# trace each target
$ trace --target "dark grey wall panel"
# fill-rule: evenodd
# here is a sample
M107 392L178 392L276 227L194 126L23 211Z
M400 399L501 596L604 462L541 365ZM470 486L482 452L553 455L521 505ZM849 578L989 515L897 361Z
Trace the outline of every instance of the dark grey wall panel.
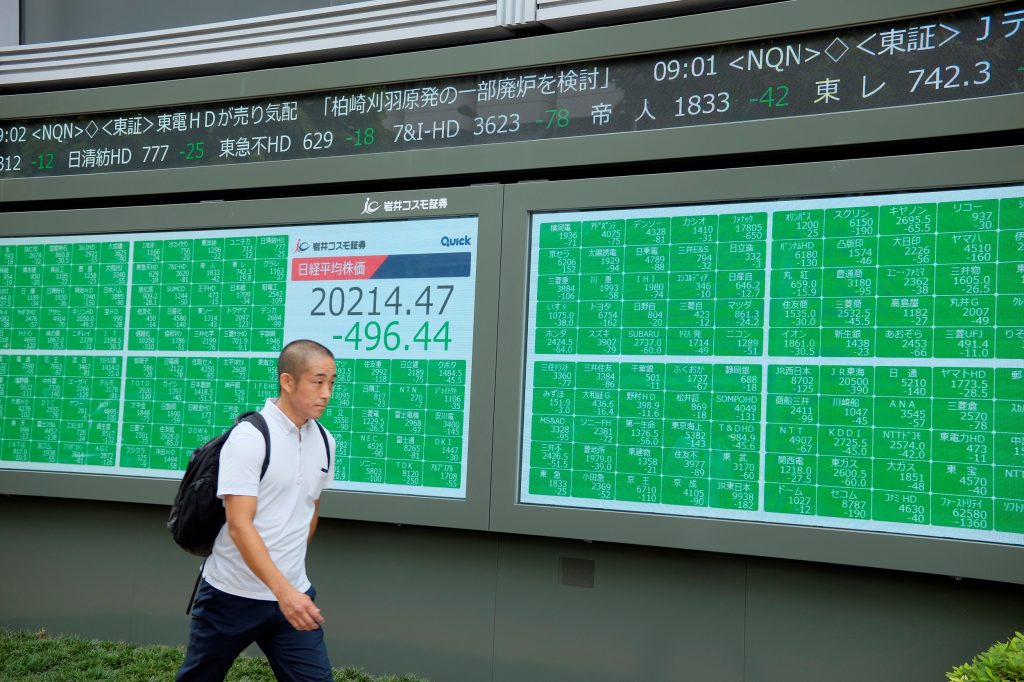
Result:
M167 516L161 508L78 501L72 503L50 498L33 499L4 496L0 500L0 541L5 557L0 568L0 619L8 628L44 628L53 633L78 633L94 637L150 643L176 643L188 636L184 610L198 565L197 560L168 545L160 530Z
M475 682L490 679L497 547L497 537L473 533L457 535L420 528L367 524L321 519L307 562L308 573L318 591L317 601L326 618L325 633L333 663L340 668L351 664L376 674L411 672L436 680ZM200 561L178 550L165 530L166 507L4 496L0 498L0 541L6 559L0 563L0 626L136 642L185 645L190 624L184 610Z
M317 600L328 621L325 632L332 661L337 668L351 664L377 675L409 672L438 681L477 681L490 679L494 621L494 588L498 558L496 537L480 533L460 533L405 526L364 524L325 519L319 527L308 557L308 573L319 591Z
M1024 591L1020 586L885 571L694 552L323 519L309 553L308 569L327 620L325 635L335 666L355 665L375 674L411 672L438 682L601 682L709 679L741 682L859 682L884 670L886 678L908 682L931 680L1021 627ZM199 562L176 548L163 529L167 509L156 506L0 495L0 626L148 643L184 644L189 624L183 610ZM560 584L559 561L566 558L594 561L594 588Z
M861 571L789 562L751 561L748 573L747 594L746 682L775 682L783 670L788 680L828 680L832 682L851 682L879 677L904 682L923 682L944 679L944 673L965 662L1000 638L1004 640L1021 628L1020 613L1024 603L1024 588L1015 586L893 572Z
M713 679L720 682L742 682L745 562L728 557L637 548L633 550L614 545L556 542L510 536L501 539L497 588L494 682L611 682L629 680ZM563 558L593 562L593 588L567 585L560 580L559 563Z

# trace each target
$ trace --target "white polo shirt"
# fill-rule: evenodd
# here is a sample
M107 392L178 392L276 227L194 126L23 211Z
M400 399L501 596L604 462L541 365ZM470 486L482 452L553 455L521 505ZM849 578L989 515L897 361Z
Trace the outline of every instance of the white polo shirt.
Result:
M335 442L329 432L330 452L325 454L324 442L314 421L308 419L300 429L268 398L261 413L266 420L271 438L270 464L261 482L260 474L266 450L263 437L254 425L244 422L233 429L221 452L217 495L222 498L226 495L254 496L259 499L253 523L267 547L274 563L291 585L304 593L311 586L305 571L306 546L315 503L324 487L333 479ZM216 539L212 553L205 563L204 577L210 585L224 592L238 596L263 600L275 600L273 593L246 565L225 524Z

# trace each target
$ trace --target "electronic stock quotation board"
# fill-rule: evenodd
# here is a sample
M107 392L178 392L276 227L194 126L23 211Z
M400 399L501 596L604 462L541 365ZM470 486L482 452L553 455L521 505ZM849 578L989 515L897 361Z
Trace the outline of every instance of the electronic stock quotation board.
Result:
M327 346L336 356L338 375L331 402L321 420L337 439L335 489L465 499L476 270L477 217L447 217L346 223L78 236L0 238L0 469L179 478L193 449L229 426L237 415L277 395L276 359L284 342L308 337ZM444 209L444 199L429 199L422 208Z
M1024 185L955 190L685 206L546 212L532 214L519 496L520 503L848 529L1024 545Z
M1024 92L1020 55L1024 37L1024 4L1018 1L985 4L948 13L757 39L738 37L722 44L569 62L510 65L508 69L405 81L398 71L393 82L329 86L343 71L289 72L288 84L300 91L282 95L271 89L262 98L192 102L186 81L178 92L182 103L165 100L109 112L105 96L63 92L49 101L53 110L72 110L56 116L35 97L9 110L32 112L0 121L0 181L22 181L134 171L236 167L274 161L323 160L402 152L582 138L669 130L855 112L965 100L1008 98ZM203 192L232 174L204 175L195 188ZM382 175L386 180L409 172L402 162ZM133 175L118 187L119 193L147 176ZM285 172L269 178L268 183L294 182ZM606 39L579 37L587 50ZM378 79L388 67L379 64L366 75ZM413 175L441 172L442 168L414 168ZM369 167L361 167L351 179L365 181ZM443 65L474 63L454 56ZM156 182L149 191L166 191L167 184ZM641 50L648 49L643 36L635 38ZM110 93L112 101L124 102L122 93ZM357 166L338 164L339 174ZM258 87L249 78L244 90ZM217 92L237 89L226 83ZM574 41L566 33L556 41ZM37 185L18 186L21 193Z
M533 214L520 492L521 502L897 532L1020 544L1024 506L1017 477L1024 467L1020 421L1021 275L1022 191L980 190L794 201ZM409 231L376 230L377 223L296 226L144 235L0 240L0 369L4 404L0 467L175 477L191 448L273 391L272 361L281 343L298 335L322 340L339 358L339 384L325 423L340 435L337 488L465 497L477 225L471 218L408 221ZM149 102L107 113L87 99L76 110L102 113L53 115L37 110L0 124L0 182L51 183L58 198L66 176L109 174L128 185L150 175L124 171L224 168L223 179L245 164L546 140L703 127L712 138L732 124L973 100L1019 97L1024 5L1004 1L939 15L713 46L431 79L371 85L309 85L310 91L223 102ZM366 253L365 273L346 272L347 257ZM401 269L431 263L428 275Z

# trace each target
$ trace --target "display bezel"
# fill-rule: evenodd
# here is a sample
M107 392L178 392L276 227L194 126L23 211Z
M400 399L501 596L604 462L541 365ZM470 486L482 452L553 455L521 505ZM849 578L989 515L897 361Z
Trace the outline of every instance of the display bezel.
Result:
M506 416L495 424L494 477L491 529L500 531L680 548L868 566L1023 583L1024 548L1018 546L864 531L593 509L520 502L523 403L531 223L534 213L805 198L977 187L1020 183L1024 178L1024 147L1015 146L971 151L744 168L598 180L527 184L511 187L506 191L499 342L500 365L496 384L505 388L496 395L495 413Z
M153 233L189 230L272 227L329 223L370 223L392 220L474 217L477 221L477 254L473 328L472 371L470 379L466 498L432 497L415 494L413 487L408 494L324 490L320 514L329 517L478 529L486 529L488 521L497 309L492 302L497 299L500 224L501 188L495 185L475 188L447 188L398 192L97 209L11 213L0 215L0 237ZM0 468L0 493L170 505L177 487L177 480L136 475L17 470ZM385 211L384 207L423 206L428 208ZM435 207L443 197L447 207L429 209L432 200Z
M237 166L217 166L32 178L0 178L0 202L21 202L291 186L346 182L391 181L401 178L471 176L482 173L513 172L736 155L912 140L938 139L954 135L999 133L1018 129L1023 93L856 111L582 137L416 150L413 156L400 152L248 163ZM372 85L400 83L476 73L481 74L545 65L573 63L777 37L797 37L804 33L952 11L976 4L953 0L906 0L896 13L885 0L845 3L840 0L794 0L674 18L491 43L350 60L342 70L330 63L177 80L172 87L160 82L0 96L6 120L116 111L138 111L175 105L203 104Z

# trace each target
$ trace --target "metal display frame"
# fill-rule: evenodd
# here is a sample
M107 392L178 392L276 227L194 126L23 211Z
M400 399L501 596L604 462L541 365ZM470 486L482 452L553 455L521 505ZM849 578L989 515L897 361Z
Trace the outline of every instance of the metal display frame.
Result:
M757 121L694 126L686 128L461 147L289 161L59 177L0 180L0 203L261 188L454 176L657 161L936 138L1019 129L1024 93L986 98ZM0 109L5 120L194 104L429 79L690 48L785 36L991 4L950 0L906 0L896 12L886 0L846 3L841 0L795 0L569 33L313 65L262 70L246 73L57 92L0 96Z
M168 206L146 206L80 210L24 212L0 214L0 237L148 232L210 228L244 228L281 225L478 216L477 258L471 381L469 403L470 418L465 499L437 498L416 495L412 487L407 495L324 490L320 512L325 517L476 529L487 529L489 508L497 309L500 243L502 188L495 185L385 193L220 202L207 202ZM178 485L178 480L149 478L145 476L86 474L0 469L0 494L58 497L170 505ZM424 205L442 195L448 199L447 209L417 209L388 214L364 215L368 203L402 200Z
M526 183L508 187L505 198L499 333L499 363L495 412L503 417L495 423L491 531L803 560L950 575L1024 584L1024 547L884 533L768 523L601 510L519 502L529 268L529 237L532 213L571 210L592 210L893 192L1007 184L1024 182L1024 145L1000 148L869 159L861 159L592 180Z

